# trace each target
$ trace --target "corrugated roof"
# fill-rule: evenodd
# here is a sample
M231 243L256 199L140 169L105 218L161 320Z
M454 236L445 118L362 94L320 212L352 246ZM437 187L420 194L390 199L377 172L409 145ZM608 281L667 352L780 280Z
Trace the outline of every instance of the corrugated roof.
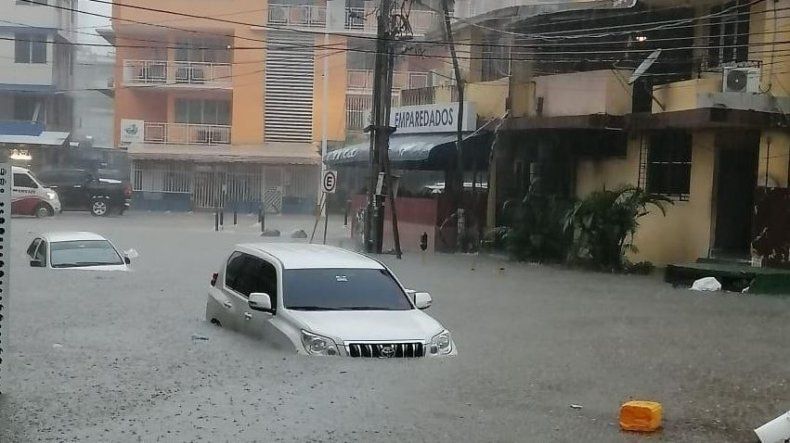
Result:
M164 144L132 144L128 149L129 157L133 159L178 160L185 160L209 162L227 162L252 161L273 164L319 165L321 160L318 147L310 143L266 143L258 145L186 145Z

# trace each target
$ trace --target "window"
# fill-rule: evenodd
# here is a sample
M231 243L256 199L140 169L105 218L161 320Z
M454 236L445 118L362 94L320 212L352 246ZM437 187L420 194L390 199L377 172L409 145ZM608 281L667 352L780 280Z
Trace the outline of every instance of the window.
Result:
M47 63L47 34L19 33L15 35L15 63L33 63L38 64L43 63Z
M231 115L230 106L230 102L221 100L202 100L176 99L175 121L178 123L203 124L230 125Z
M38 186L35 182L29 175L22 173L13 173L13 187L30 188L36 189Z
M508 59L510 55L506 46L495 39L497 43L491 44L487 44L482 47L481 77L481 81L494 81L510 75L510 65Z
M34 260L42 261L41 262L42 264L46 265L47 261L47 244L45 241L41 241L35 253Z
M711 14L716 15L710 19L709 32L709 45L708 64L712 67L719 66L726 63L736 63L748 61L748 51L750 20L750 0L736 0L711 9Z
M17 95L14 98L14 119L17 120L32 121L38 118L36 111L39 107L40 100L35 97Z
M53 268L88 267L93 266L116 265L123 265L124 261L112 245L107 240L81 240L77 241L73 241L53 242L51 254ZM42 242L42 246L46 245Z
M690 188L692 145L692 135L683 131L662 131L651 136L649 149L647 155L647 179L646 188L648 192L664 195L682 200L688 200Z
M41 239L37 238L36 238L31 244L27 250L27 255L32 258L33 258L37 248L41 242Z
M289 309L318 311L323 310L411 310L412 306L406 295L391 275L385 269L299 269L295 270L286 270L284 277L283 302Z
M227 287L245 297L249 297L250 293L265 293L271 296L273 308L276 304L277 286L277 273L275 267L262 259L238 252L235 252L229 260L226 269L225 283Z

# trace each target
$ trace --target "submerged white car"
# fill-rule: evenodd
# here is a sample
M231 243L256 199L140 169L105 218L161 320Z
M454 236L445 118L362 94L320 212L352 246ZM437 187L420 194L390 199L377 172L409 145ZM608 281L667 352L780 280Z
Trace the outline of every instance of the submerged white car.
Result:
M27 249L31 267L36 267L54 269L76 269L106 271L125 271L129 270L130 259L129 252L121 253L109 240L98 234L87 232L54 232L37 235Z
M386 267L376 260L345 250L327 246L281 243L239 244L222 265L220 271L212 276L206 308L206 319L215 324L266 339L278 347L294 350L300 354L378 358L416 358L455 355L457 351L450 334L441 324L423 312L432 302L430 294L406 290Z

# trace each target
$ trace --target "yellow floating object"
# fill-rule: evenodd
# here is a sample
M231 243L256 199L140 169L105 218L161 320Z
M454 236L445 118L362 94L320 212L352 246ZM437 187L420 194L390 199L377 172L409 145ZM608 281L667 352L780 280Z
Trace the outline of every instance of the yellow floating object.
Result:
M626 431L645 432L653 432L657 430L661 427L662 417L662 406L659 402L645 401L630 401L623 404L620 409L620 418L619 418L621 429Z

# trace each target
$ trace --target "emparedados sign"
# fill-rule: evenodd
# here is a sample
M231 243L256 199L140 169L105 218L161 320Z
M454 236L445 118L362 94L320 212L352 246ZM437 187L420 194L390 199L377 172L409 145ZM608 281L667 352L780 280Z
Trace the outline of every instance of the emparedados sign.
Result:
M398 129L395 134L452 132L457 130L459 107L458 102L445 104L412 106L392 108L391 113L390 125ZM477 116L473 104L465 102L462 131L475 131Z

